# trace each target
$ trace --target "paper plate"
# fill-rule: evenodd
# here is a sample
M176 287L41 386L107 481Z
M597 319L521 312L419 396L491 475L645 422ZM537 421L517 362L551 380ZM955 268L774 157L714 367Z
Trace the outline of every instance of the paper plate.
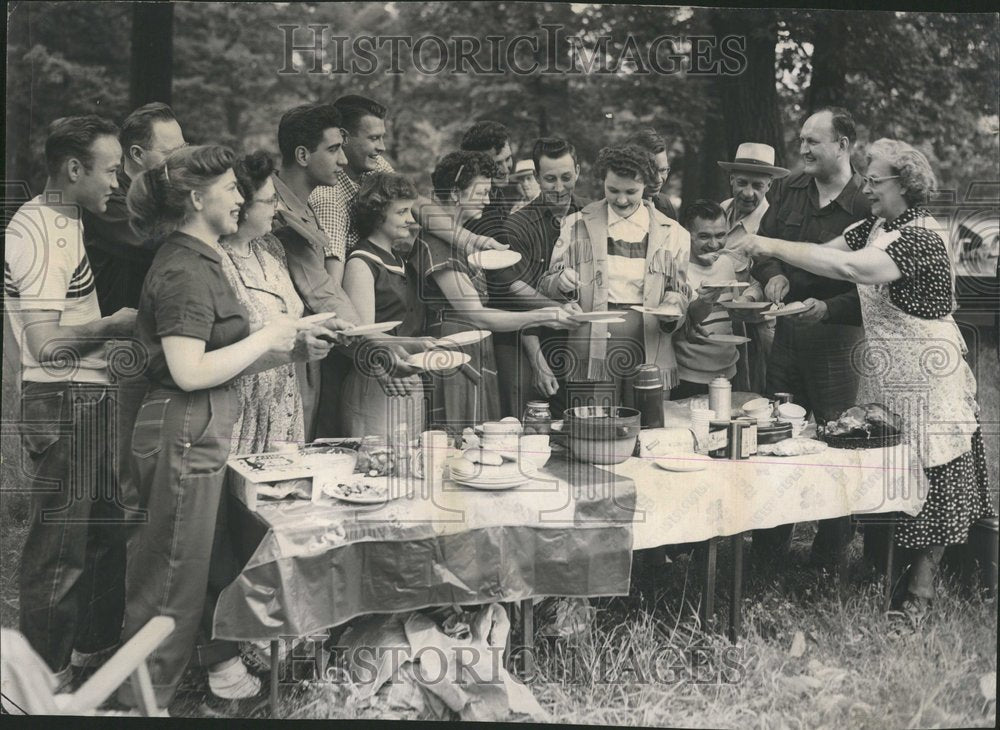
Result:
M309 325L322 323L336 316L336 312L327 312L323 313L319 313L306 316L299 318L298 324L303 325Z
M375 323L357 326L342 332L345 336L353 336L370 334L385 333L390 331L402 323L402 321L388 321L390 322Z
M655 456L646 458L652 458L656 466L664 470L675 472L692 472L704 470L707 466L708 459L704 456L693 452L688 453L680 453L667 456Z
M407 358L405 362L412 367L428 371L437 371L453 369L470 362L471 358L469 354L454 350L436 349L414 354Z
M515 264L522 259L521 254L515 251L506 250L502 251L496 250L487 250L468 255L468 260L470 264L479 268L487 270L494 270L507 268Z
M804 305L800 302L793 302L779 309L769 309L762 312L765 317L775 317L799 314L810 310L811 308Z
M351 478L350 483L323 486L323 494L343 501L358 504L380 504L403 495L401 494L391 495L389 485L389 477L367 477L357 473Z
M454 333L438 339L434 343L435 347L443 348L456 347L462 347L477 343L489 337L492 333L486 330L474 330L470 331Z
M592 312L585 312L568 316L569 320L581 323L598 322L607 323L624 321L622 313L618 311L596 311Z
M771 302L732 301L720 301L720 304L727 309L762 310L767 309L771 306Z
M738 281L734 281L714 283L705 283L701 284L702 288L711 289L747 288L751 283Z
M679 318L683 315L680 310L674 307L668 308L652 308L639 305L632 305L631 309L639 312L643 314L647 314L665 318Z
M707 339L713 342L738 345L749 342L750 338L743 336L724 334L710 334Z

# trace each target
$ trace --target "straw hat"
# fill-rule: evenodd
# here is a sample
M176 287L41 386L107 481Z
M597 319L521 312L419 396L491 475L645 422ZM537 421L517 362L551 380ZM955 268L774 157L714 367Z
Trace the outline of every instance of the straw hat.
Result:
M738 148L733 162L718 161L718 165L728 172L746 172L767 174L776 179L785 177L790 174L790 169L774 166L775 156L775 149L769 145L758 143L741 143Z
M511 174L512 177L516 178L529 175L534 175L536 171L533 160L529 159L524 159L516 162L514 170Z

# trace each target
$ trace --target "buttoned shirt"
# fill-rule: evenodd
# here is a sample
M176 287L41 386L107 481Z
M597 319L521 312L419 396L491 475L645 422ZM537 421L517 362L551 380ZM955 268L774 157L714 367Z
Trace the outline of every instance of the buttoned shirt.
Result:
M273 234L281 241L285 249L289 271L294 285L307 310L312 313L335 312L340 319L356 324L360 322L357 313L342 287L330 277L325 268L324 251L328 238L320 227L313 210L305 203L275 174L272 178L278 198L278 206L272 230Z
M800 242L825 243L839 236L848 225L869 216L871 206L860 190L863 184L860 175L855 172L838 196L824 206L820 206L818 189L813 177L802 171L774 183L768 193L769 208L761 221L758 233L767 237ZM755 262L751 274L763 284L778 274L788 277L790 288L785 301L800 301L810 297L824 301L828 309L827 322L861 326L860 304L855 283L831 279L808 272L773 258L764 258Z
M359 237L355 219L356 206L361 183L352 179L344 170L338 172L335 184L331 186L318 186L310 193L308 204L314 212L319 225L326 235L327 241L324 250L325 256L345 261L347 253L357 245ZM381 156L377 159L376 172L394 172L393 167Z
M735 219L735 209L733 205L733 197L722 202L721 206L726 213L726 219L729 233L741 226L748 234L757 234L759 229L760 224L770 205L766 197L764 197L761 202L750 214L746 215L739 219Z

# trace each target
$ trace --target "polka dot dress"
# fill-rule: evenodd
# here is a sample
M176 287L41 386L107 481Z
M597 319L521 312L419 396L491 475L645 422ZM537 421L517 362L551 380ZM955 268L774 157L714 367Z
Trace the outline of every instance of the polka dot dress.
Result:
M956 308L953 274L947 245L937 233L921 226L922 219L933 220L925 209L911 208L894 220L882 224L879 230L872 230L879 220L874 215L851 226L843 234L851 249L858 250L868 245L880 245L892 259L903 276L885 287L891 305L911 316L925 320L935 320L948 317ZM947 462L924 468L930 487L926 502L917 517L903 516L897 528L895 541L898 546L914 549L967 542L970 527L980 518L994 515L989 489L984 447L981 430L977 429L969 442L969 450ZM903 333L901 323L889 330L896 339ZM866 318L866 332L870 338L869 323ZM910 333L913 338L919 338L920 332ZM905 357L904 353L896 352L897 357ZM884 330L874 337L886 334Z

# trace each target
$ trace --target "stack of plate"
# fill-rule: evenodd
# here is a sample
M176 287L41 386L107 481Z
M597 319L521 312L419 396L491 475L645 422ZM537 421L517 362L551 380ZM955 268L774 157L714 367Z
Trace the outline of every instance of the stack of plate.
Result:
M492 466L472 463L463 458L455 458L448 462L449 472L451 480L463 486L486 490L504 490L519 486L529 481L537 475L537 469L529 464L520 464L513 462L506 462L500 466Z

